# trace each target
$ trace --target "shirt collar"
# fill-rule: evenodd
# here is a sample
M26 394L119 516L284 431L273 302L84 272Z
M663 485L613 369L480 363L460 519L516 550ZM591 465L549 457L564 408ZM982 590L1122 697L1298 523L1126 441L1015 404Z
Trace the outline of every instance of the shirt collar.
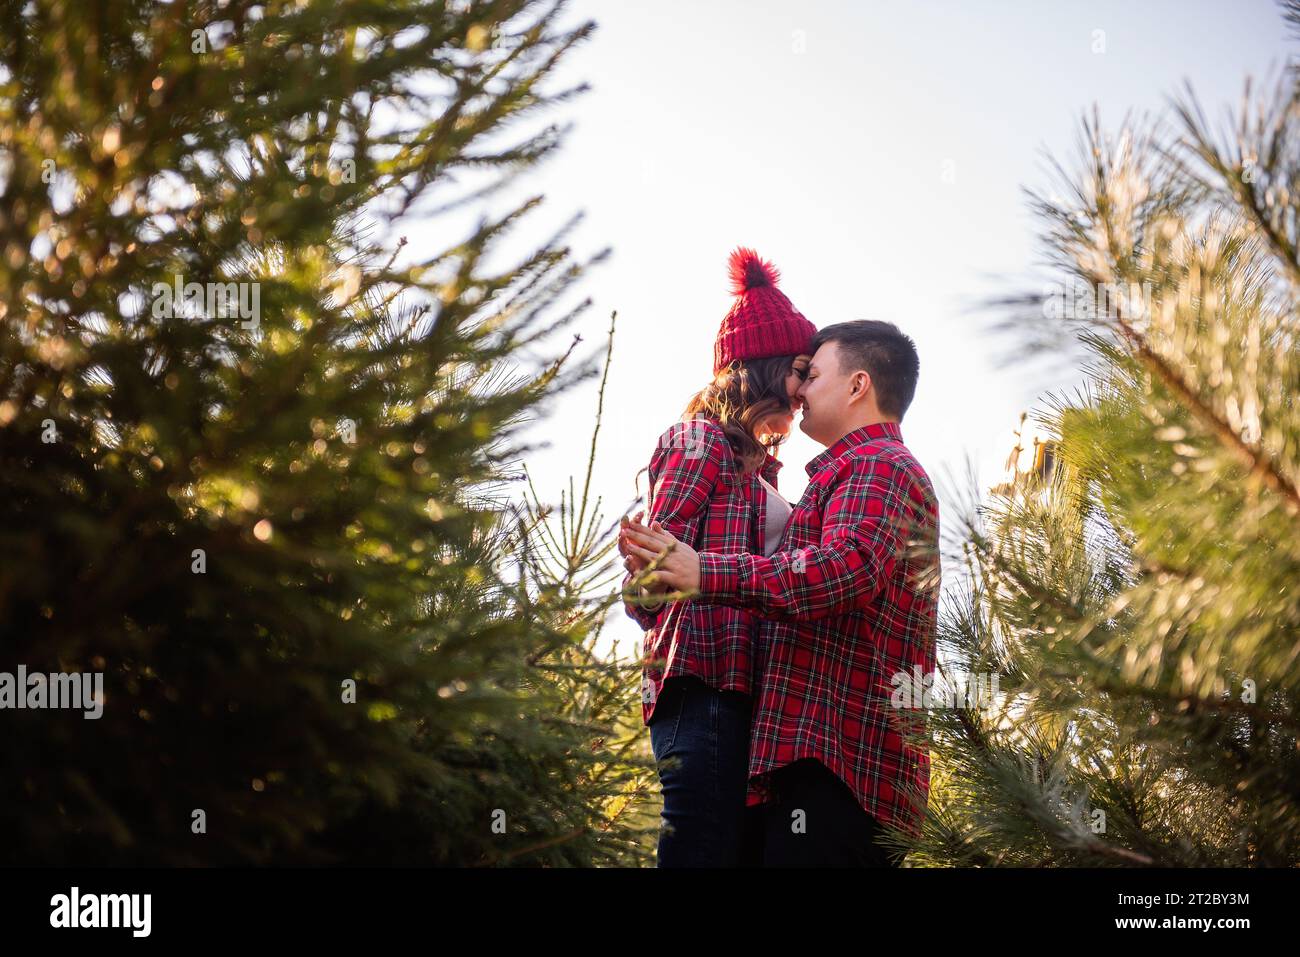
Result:
M832 461L851 449L873 439L888 438L902 443L901 429L898 423L890 422L880 422L867 425L852 431L843 436L823 452L814 457L805 467L810 478Z

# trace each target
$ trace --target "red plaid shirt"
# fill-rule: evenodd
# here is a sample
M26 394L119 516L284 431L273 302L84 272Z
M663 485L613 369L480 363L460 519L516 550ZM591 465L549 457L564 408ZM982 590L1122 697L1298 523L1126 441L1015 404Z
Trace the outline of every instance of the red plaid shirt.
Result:
M722 429L711 419L699 416L675 424L660 437L648 467L650 488L645 524L657 521L676 538L700 551L723 553L761 552L767 498L754 473L743 475ZM629 603L625 610L647 630L643 644L644 667L642 681L643 721L648 725L665 679L691 674L717 689L751 693L753 681L753 642L759 622L750 612L730 606L676 601L653 612ZM769 454L758 472L775 487L781 463Z
M793 511L777 554L701 554L700 601L731 601L763 616L759 644L762 649L750 758L750 804L765 800L765 774L801 758L817 758L850 786L864 809L883 823L917 834L928 798L929 752L923 741L905 740L906 734L925 734L925 711L891 708L891 694L903 675L934 672L939 575L937 502L929 477L905 447L897 424L880 422L851 432L807 465L811 483Z

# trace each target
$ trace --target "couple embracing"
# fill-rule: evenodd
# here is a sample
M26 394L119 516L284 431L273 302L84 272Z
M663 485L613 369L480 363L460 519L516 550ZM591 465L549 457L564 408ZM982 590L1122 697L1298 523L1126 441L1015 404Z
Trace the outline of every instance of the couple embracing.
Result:
M914 342L891 323L854 320L816 329L777 287L779 273L751 250L737 249L729 262L735 300L715 341L714 380L689 401L682 419L661 436L650 462L645 516L623 521L619 542L627 570L625 607L644 629L643 714L659 769L664 803L658 849L660 867L897 866L904 840L919 831L928 793L929 756L924 743L925 712L890 705L897 682L934 671L938 584L938 507L931 481L904 444L899 426L915 393L919 364ZM805 466L810 482L793 506L777 491L780 462L773 453L790 431L798 411L801 431L827 448Z

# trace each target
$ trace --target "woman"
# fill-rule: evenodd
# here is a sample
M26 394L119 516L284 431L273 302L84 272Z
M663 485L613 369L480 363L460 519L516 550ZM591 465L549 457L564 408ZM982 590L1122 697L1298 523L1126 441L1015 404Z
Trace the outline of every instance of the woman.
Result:
M773 552L791 509L775 488L780 463L770 452L789 434L815 328L777 288L779 272L750 249L737 249L729 258L735 302L723 320L715 343L714 380L689 401L682 419L661 436L648 467L650 485L646 519L702 552ZM644 628L643 719L649 727L664 797L658 866L739 866L746 858L743 839L747 782L755 621L746 611L696 602L658 603L643 587L640 600L629 600L627 610ZM628 558L626 586L636 583L637 562Z

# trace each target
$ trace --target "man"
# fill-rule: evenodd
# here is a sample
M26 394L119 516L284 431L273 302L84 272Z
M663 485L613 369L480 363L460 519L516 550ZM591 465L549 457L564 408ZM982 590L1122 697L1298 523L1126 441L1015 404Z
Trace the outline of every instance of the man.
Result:
M827 326L813 340L814 356L798 396L803 404L801 430L829 448L808 463L809 486L794 510L774 555L698 553L659 528L626 522L623 539L630 567L641 567L668 551L653 577L660 588L699 592L695 599L751 609L764 619L757 645L757 694L750 752L750 804L761 804L763 866L891 866L900 862L896 853L876 842L886 825L913 834L919 830L929 786L929 756L923 741L925 714L891 707L891 692L901 679L934 672L938 587L938 506L930 479L902 442L900 423L914 395L920 365L913 342L891 323L860 321Z

